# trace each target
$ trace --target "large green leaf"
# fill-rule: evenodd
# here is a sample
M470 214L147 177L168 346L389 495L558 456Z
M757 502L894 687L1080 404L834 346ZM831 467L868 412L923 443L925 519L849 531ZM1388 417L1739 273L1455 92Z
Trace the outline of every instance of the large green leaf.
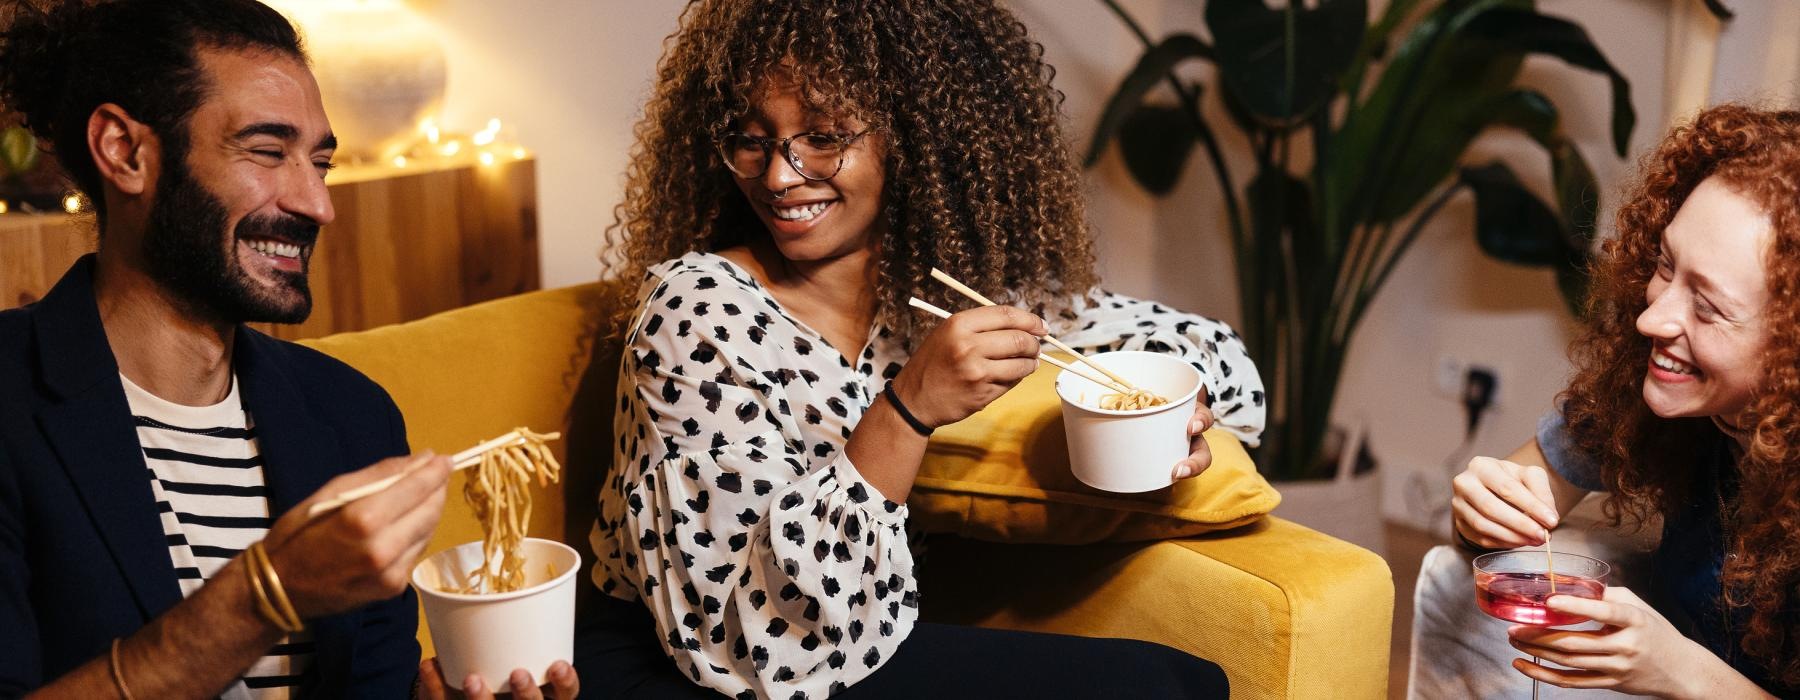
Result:
M1195 135L1190 118L1184 110L1174 107L1141 105L1126 118L1118 138L1126 166L1137 182L1147 190L1159 196L1168 194L1179 180L1195 142Z
M1191 34L1177 34L1169 37L1139 57L1138 62L1109 99L1097 126L1085 160L1085 166L1091 166L1097 162L1107 146L1141 104L1145 95L1160 81L1169 76L1172 69L1181 62L1192 58L1212 59L1214 50L1204 42Z
M1492 51L1481 42L1461 42L1440 59L1449 70L1444 76L1461 75L1460 79L1451 78L1431 88L1428 101L1417 107L1413 123L1385 154L1388 166L1368 190L1376 198L1368 209L1371 221L1388 222L1401 219L1450 176L1473 140L1492 123L1495 108L1505 101L1509 86L1516 80L1522 57Z
M1334 152L1326 163L1321 195L1328 235L1340 236L1369 221L1387 222L1403 214L1450 173L1470 137L1468 118L1442 114L1458 107L1469 112L1469 101L1490 101L1514 81L1521 59L1516 52L1499 55L1484 52L1488 45L1467 46L1456 36L1473 17L1497 7L1529 3L1524 0L1479 0L1439 5L1406 34L1383 69L1366 101L1349 109L1333 143ZM1402 192L1383 194L1396 178L1411 178ZM1435 161L1428 165L1412 161L1421 157ZM1414 148L1409 145L1416 142L1430 145ZM1438 104L1455 97L1454 104ZM1460 94L1443 95L1446 89Z
M1507 94L1493 109L1493 124L1517 128L1533 138L1550 156L1559 212L1571 246L1586 250L1595 232L1598 209L1598 185L1591 168L1580 152L1560 131L1558 111L1548 98L1535 90L1521 89Z
M1392 34L1416 9L1421 0L1391 0L1380 18L1365 33L1362 46L1350 69L1346 72L1339 90L1354 97L1360 93L1364 74L1369 62L1381 59L1387 55Z
M1246 187L1246 195L1252 214L1254 235L1258 241L1266 283L1280 284L1290 276L1285 266L1291 264L1294 277L1291 287L1302 290L1300 298L1285 301L1299 306L1298 313L1311 325L1319 306L1326 302L1331 286L1331 272L1327 270L1326 248L1318 243L1319 230L1313 215L1311 191L1307 184L1280 168L1270 167L1260 170Z
M1518 50L1554 56L1573 66L1605 74L1611 83L1613 144L1619 156L1623 157L1627 154L1629 138L1635 124L1635 111L1631 102L1629 81L1603 55L1582 27L1565 19L1514 8L1496 8L1476 16L1467 26L1468 36L1486 39Z
M1327 102L1335 92L1338 82L1357 57L1368 17L1367 0L1322 0L1310 10L1297 1L1280 10L1271 9L1261 0L1209 0L1204 16L1217 48L1217 62L1222 80L1260 120L1278 128L1287 128Z
M1560 217L1520 183L1509 167L1497 161L1486 165L1461 168L1460 180L1474 192L1476 203L1476 239L1482 250L1494 258L1521 265L1546 266L1566 264L1572 259L1582 257L1581 252L1573 249L1563 232Z

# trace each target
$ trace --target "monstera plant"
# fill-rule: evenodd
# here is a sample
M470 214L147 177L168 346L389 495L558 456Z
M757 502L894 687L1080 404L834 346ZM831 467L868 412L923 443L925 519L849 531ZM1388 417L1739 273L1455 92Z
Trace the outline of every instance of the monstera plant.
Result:
M1585 266L1597 214L1597 187L1590 166L1562 130L1556 105L1541 92L1516 84L1525 57L1543 54L1611 81L1611 148L1623 158L1635 120L1627 82L1576 23L1537 12L1532 0L1393 0L1371 25L1367 0L1292 0L1277 10L1258 0L1208 0L1203 14L1212 42L1188 33L1153 39L1115 0L1101 0L1142 40L1145 50L1106 105L1086 159L1091 166L1115 140L1135 181L1154 193L1169 193L1198 145L1223 193L1241 303L1240 329L1268 387L1271 421L1256 460L1270 478L1294 480L1330 474L1324 450L1332 406L1349 343L1373 298L1411 245L1452 198L1467 190L1474 198L1473 236L1482 251L1505 262L1550 268L1573 308L1586 287ZM1548 154L1555 200L1543 202L1503 162L1464 163L1464 155L1477 135L1496 127L1522 131ZM1243 159L1228 159L1215 132L1225 125L1243 132L1251 151ZM1221 100L1230 124L1212 125L1201 113L1207 91ZM1212 64L1217 79L1200 83L1176 70L1192 60ZM1231 169L1247 161L1256 167L1239 191Z

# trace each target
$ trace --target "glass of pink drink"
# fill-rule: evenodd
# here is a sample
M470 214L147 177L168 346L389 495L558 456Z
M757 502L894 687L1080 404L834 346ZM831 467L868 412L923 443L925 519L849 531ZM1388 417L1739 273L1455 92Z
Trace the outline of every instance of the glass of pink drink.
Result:
M1570 553L1549 553L1540 548L1488 553L1477 557L1473 563L1477 605L1485 613L1496 618L1526 625L1556 627L1586 622L1589 618L1550 610L1546 606L1546 600L1556 594L1592 599L1602 599L1611 570L1608 564L1597 559ZM1537 698L1538 682L1533 679L1533 697Z

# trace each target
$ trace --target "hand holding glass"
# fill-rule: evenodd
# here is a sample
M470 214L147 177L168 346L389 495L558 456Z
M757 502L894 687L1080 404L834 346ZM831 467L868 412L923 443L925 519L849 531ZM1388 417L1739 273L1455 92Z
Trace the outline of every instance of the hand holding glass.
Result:
M1484 613L1496 618L1526 625L1556 627L1587 622L1587 618L1549 609L1545 603L1552 595L1566 595L1597 600L1602 599L1611 572L1608 563L1588 557L1564 552L1555 556L1553 569L1551 554L1541 548L1488 553L1476 558L1473 563L1477 604ZM1533 698L1537 696L1538 682L1533 679Z

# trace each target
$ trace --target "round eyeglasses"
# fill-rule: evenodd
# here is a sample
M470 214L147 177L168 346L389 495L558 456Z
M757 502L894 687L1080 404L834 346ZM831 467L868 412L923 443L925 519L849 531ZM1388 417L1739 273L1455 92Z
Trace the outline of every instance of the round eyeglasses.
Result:
M858 140L869 133L871 128L849 135L839 135L808 132L781 139L756 136L740 132L726 132L714 138L715 145L726 167L739 178L752 179L762 177L768 169L773 151L779 151L798 174L809 181L822 181L834 177L841 169L846 151Z

